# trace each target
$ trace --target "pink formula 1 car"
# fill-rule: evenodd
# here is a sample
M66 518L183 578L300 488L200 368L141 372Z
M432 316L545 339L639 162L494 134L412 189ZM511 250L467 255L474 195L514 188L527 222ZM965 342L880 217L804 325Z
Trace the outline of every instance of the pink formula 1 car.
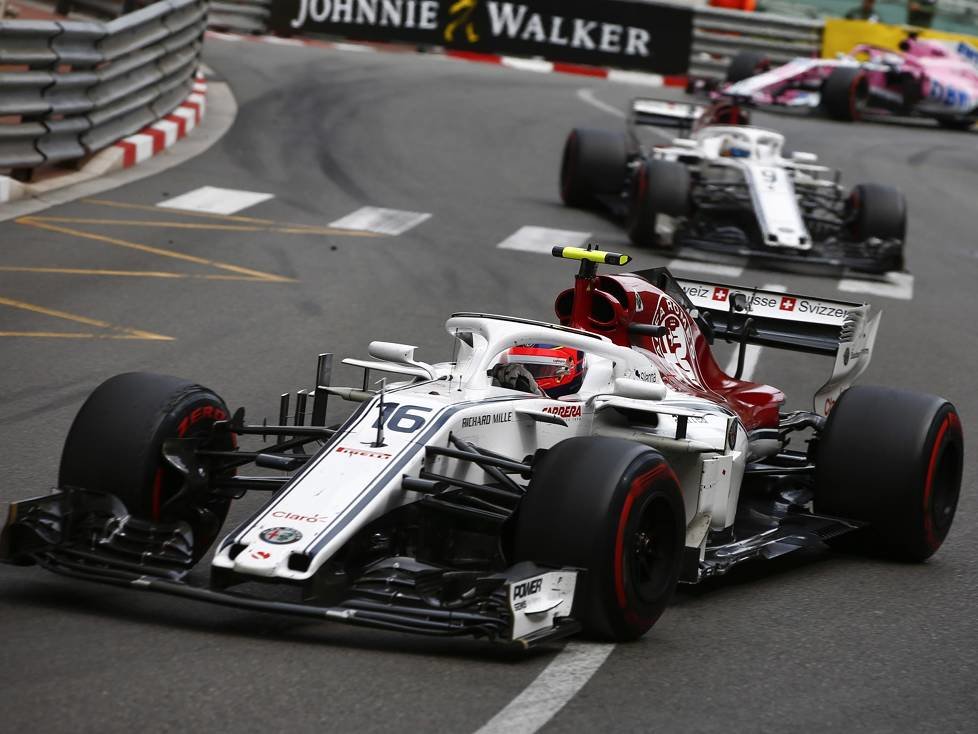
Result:
M900 53L866 44L855 47L850 54L836 59L799 58L774 69L763 55L752 51L741 52L733 58L728 68L726 82L713 94L755 104L797 107L820 107L831 117L841 120L857 120L865 113L908 115L933 118L943 127L968 130L978 119L978 49L968 43L924 40L912 33L900 43Z

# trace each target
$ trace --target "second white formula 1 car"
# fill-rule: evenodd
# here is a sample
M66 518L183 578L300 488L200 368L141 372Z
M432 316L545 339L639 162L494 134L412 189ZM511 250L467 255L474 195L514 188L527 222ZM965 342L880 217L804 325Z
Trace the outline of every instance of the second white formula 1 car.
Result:
M949 531L958 499L963 453L961 426L953 406L943 398L887 388L848 387L868 365L879 319L864 305L674 279L665 269L598 276L597 263L625 264L625 255L557 247L556 254L582 261L575 285L556 299L557 324L489 314L456 313L445 324L454 348L449 361L422 363L410 345L373 341L369 359L343 360L365 374L355 387L331 387L331 357L321 355L308 424L306 392L300 391L290 425L288 394L283 399L277 425L245 423L243 408L232 414L217 394L188 380L135 372L109 378L88 397L67 434L55 493L11 504L0 540L0 560L38 565L62 575L248 609L431 635L472 635L524 647L581 630L594 637L631 641L646 632L662 613L677 583L723 574L740 563L845 539L901 559L922 561L936 551ZM713 337L758 344L832 357L832 376L816 394L814 411L784 412L782 391L723 373L710 351ZM206 577L188 573L212 548L232 501L254 491L271 495L218 543ZM358 407L338 427L326 427L326 396L351 401ZM249 464L282 473L239 475ZM238 443L260 437L266 442L249 449ZM393 383L374 383L377 374L395 375Z
M560 193L565 204L580 207L603 206L624 220L629 237L635 245L685 247L748 258L770 264L788 263L875 273L904 270L907 207L902 193L891 186L871 183L857 185L848 191L841 185L839 172L817 163L817 156L806 152L784 153L785 136L775 131L741 124L717 124L719 120L743 123L747 114L734 105L706 106L636 98L624 133L577 128L567 136L560 173ZM665 144L649 145L644 128L678 128L688 133Z

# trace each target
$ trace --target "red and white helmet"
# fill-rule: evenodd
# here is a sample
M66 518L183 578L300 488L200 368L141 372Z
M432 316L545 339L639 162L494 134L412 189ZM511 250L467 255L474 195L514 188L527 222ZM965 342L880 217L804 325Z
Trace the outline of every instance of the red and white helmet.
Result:
M572 394L579 391L587 370L584 352L573 348L544 344L535 344L524 346L513 347L507 352L504 361L510 364L520 364L532 374L539 388L551 398Z

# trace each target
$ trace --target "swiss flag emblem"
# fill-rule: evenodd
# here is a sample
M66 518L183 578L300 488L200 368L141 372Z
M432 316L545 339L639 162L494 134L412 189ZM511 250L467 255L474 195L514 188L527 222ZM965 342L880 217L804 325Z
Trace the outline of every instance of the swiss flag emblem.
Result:
M716 301L720 301L722 302L727 300L729 293L729 289L722 287L715 287L713 292L712 299Z
M796 306L796 298L792 297L785 296L781 298L780 305L780 310L790 311L794 311Z

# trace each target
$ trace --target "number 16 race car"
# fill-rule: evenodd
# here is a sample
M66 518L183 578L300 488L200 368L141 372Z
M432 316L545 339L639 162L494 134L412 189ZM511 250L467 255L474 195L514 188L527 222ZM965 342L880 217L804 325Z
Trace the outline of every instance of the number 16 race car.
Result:
M282 395L278 424L249 424L214 392L186 380L150 373L125 373L103 382L84 403L67 434L55 493L11 504L0 540L0 559L82 579L237 607L430 635L472 635L523 647L582 630L592 637L624 641L641 637L661 615L678 581L693 583L748 561L841 542L902 560L923 561L939 548L949 531L959 495L964 442L956 408L943 398L882 387L850 386L869 362L880 317L864 305L676 279L664 268L623 275L597 275L598 263L626 264L628 257L589 249L555 248L556 255L581 261L575 285L557 296L557 324L481 313L455 313L445 324L454 346L451 360L433 365L416 359L414 346L372 341L369 358L343 361L364 371L361 385L331 386L332 356L321 355L312 392L299 391L290 425L290 395ZM713 339L774 347L831 357L833 374L815 394L815 410L784 412L782 391L723 373L710 350ZM217 540L230 503L250 492L270 492L257 510L216 544L206 583L189 573ZM337 427L326 426L327 397L353 402L357 409ZM246 464L279 471L279 475L237 473ZM393 383L371 381L377 373L393 375Z
M784 135L767 129L746 126L746 112L734 105L703 106L649 99L635 99L624 133L580 128L569 133L564 149L560 174L560 193L565 204L577 207L601 206L623 219L631 241L638 246L671 246L745 257L760 264L806 266L817 269L848 270L876 273L903 270L906 229L906 202L901 192L891 186L866 183L845 192L838 172L817 163L816 155L807 152L783 153ZM676 138L666 145L648 145L641 135L645 128L677 127L689 136Z

